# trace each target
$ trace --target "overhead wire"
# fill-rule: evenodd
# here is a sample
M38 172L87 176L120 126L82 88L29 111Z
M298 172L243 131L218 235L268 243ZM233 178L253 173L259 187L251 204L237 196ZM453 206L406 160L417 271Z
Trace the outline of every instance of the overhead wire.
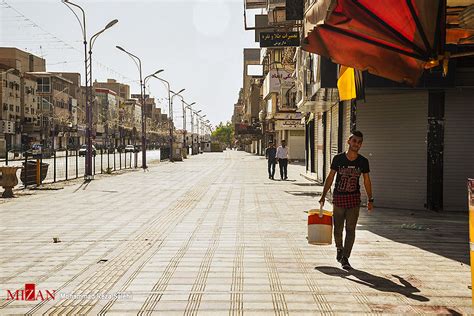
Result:
M0 43L4 42L11 43L17 43L17 46L22 48L43 58L45 56L42 51L44 49L42 46L47 43L47 50L64 49L69 49L79 53L82 55L82 51L73 45L56 36L28 17L10 4L6 0L2 0L0 3L0 9L9 9L15 14L6 18L3 15L1 19L2 25L2 35L9 34L4 30L12 27L23 32L23 34L15 33L15 38L7 41L3 40L4 36L0 37ZM118 71L96 60L93 62L98 68L105 71L113 77L118 78L123 82L134 83L140 82L122 74ZM48 65L61 64L68 64L77 63L74 61L67 61L69 62L47 63ZM40 44L39 50L36 48L31 48L35 44ZM82 41L73 41L77 43L82 43ZM24 39L20 35L26 35ZM25 26L30 28L21 27L19 26ZM38 31L40 32L32 32L33 30ZM22 47L26 45L27 47Z

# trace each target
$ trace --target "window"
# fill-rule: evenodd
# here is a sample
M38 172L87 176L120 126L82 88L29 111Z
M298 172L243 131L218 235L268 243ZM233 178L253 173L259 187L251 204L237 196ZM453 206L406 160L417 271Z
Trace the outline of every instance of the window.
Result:
M9 105L9 110L12 111L14 110L14 105L12 104Z
M25 107L25 113L29 113L29 108L27 107Z
M18 106L16 106L15 109L16 112L20 112L20 107Z
M31 108L31 114L34 114L35 112L34 108Z
M37 82L38 84L38 89L37 87L38 92L46 93L50 93L51 91L50 82L50 78L48 77L41 77L43 78L38 78Z
M3 111L7 111L8 109L8 104L7 103L3 103Z

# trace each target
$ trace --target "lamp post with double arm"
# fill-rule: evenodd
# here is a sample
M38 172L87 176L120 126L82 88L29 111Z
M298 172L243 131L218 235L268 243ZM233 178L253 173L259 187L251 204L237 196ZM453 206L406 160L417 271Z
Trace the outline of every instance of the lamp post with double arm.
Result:
M144 83L142 75L142 66L141 59L135 55L127 51L123 48L117 45L116 48L124 52L131 57L137 66L139 71L140 81L140 85L141 109L142 107L141 116L141 121L142 131L141 135L142 149L142 167L144 170L147 169L146 160L146 122L145 111L144 88ZM163 71L163 70L155 72L157 73ZM149 76L155 76L153 74Z
M173 161L172 155L173 135L173 121L171 95L171 91L169 82L166 80L156 76L153 76L157 79L166 84L168 93L168 102L169 108L168 106L169 118L169 134L170 154L170 158L169 156L170 161Z
M196 102L192 102L191 104L186 103L182 95L177 93L175 95L179 96L182 102L182 106L183 122L183 148L185 148L186 152L186 156L188 153L187 143L186 141L187 131L186 112L186 108L190 108L191 112L192 110L192 105L196 104ZM172 91L171 91L172 93L174 92Z
M173 98L176 96L180 96L181 98L183 97L179 94L185 91L185 89L184 88L177 92L173 92L171 89L170 92L172 94L171 99L171 109L170 114L172 118L173 116ZM173 137L172 132L172 128L170 131L171 135L170 134L171 140ZM172 142L171 145L171 152L173 152L172 146ZM171 158L173 155L173 153L171 153Z
M93 180L92 165L92 105L93 101L92 84L92 51L93 45L98 36L106 30L116 24L119 20L115 19L108 23L103 29L92 36L89 42L89 51L86 44L88 44L87 40L86 21L85 12L82 7L68 0L61 1L71 10L80 24L83 38L84 50L85 79L86 95L86 119L87 123L86 130L86 135L87 147L85 165L85 180ZM72 6L78 8L82 14L82 21L76 13L71 7Z

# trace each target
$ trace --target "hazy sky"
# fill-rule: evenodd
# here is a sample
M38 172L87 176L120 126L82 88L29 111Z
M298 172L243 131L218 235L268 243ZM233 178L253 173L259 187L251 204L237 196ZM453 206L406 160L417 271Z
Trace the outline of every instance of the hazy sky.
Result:
M139 93L138 71L131 58L114 47L118 45L133 53L142 59L143 75L148 75L161 68L166 70L159 75L171 83L171 89L177 91L185 87L183 95L188 103L196 102L197 109L201 109L214 126L219 122L230 120L239 89L242 85L242 53L244 47L258 47L254 41L253 32L244 30L242 0L151 0L117 1L73 0L86 11L88 38L100 30L111 20L118 19L118 23L98 37L93 50L93 78L102 81L113 78L131 85L133 93ZM16 47L44 57L49 71L69 71L84 74L82 34L78 22L72 13L60 0L49 1L0 0L0 46ZM157 98L167 114L166 90L162 83L155 79L150 79L149 84L151 95ZM182 120L181 104L178 98L174 98L174 115L177 123Z

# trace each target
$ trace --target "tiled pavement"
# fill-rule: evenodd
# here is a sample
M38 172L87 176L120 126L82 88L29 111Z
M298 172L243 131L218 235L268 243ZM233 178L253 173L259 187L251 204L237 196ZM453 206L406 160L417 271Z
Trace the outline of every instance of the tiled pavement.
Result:
M344 272L335 261L334 246L313 246L306 243L306 210L315 207L321 188L300 177L303 167L289 165L290 181L272 181L267 179L265 159L241 152L229 151L195 156L181 163L164 163L152 165L149 172L136 171L114 176L104 176L87 184L78 182L61 190L28 192L8 202L0 201L0 314L45 314L174 315L247 315L372 314L469 314L471 309L470 270L468 265L467 216L462 214L442 215L424 212L378 209L370 216L362 211L351 263L358 269L350 273ZM38 290L58 290L54 300L20 301L7 300L7 290L23 289L25 283L35 283ZM53 237L58 237L61 242L53 243Z

